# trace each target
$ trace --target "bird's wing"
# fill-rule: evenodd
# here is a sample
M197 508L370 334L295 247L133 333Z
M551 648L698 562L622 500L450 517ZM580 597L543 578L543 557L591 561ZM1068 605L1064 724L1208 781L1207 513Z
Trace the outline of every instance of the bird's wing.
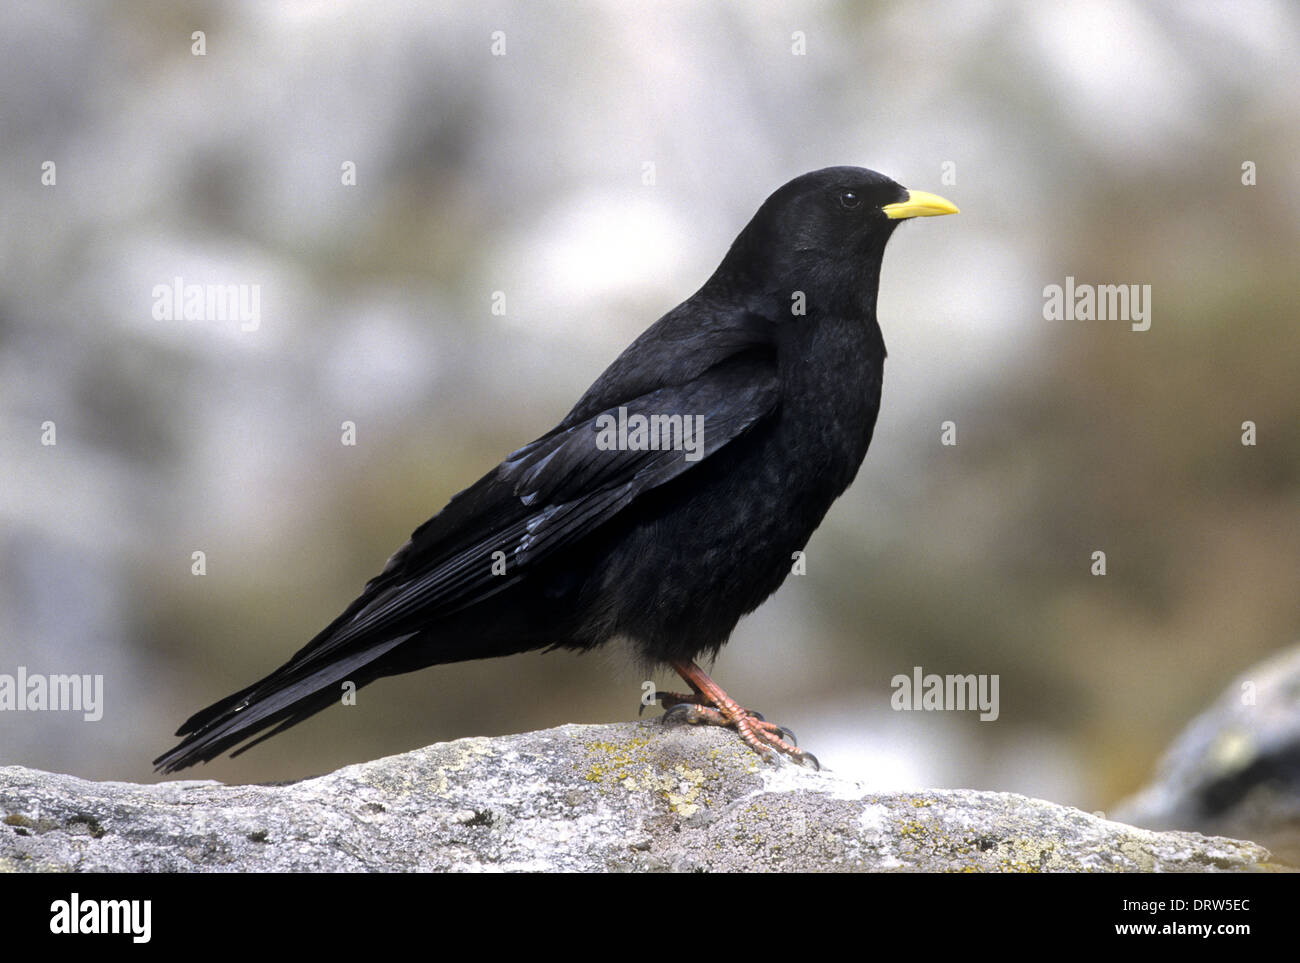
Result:
M690 470L773 411L780 397L775 362L770 352L748 351L729 357L685 384L666 386L611 406L584 420L546 435L512 455L475 485L456 496L443 512L421 526L346 612L293 657L303 667L345 649L365 647L482 600L511 585L548 557L599 529L642 494ZM677 416L703 428L699 455L682 450L636 450L601 447L609 438L609 424L635 423L635 416Z

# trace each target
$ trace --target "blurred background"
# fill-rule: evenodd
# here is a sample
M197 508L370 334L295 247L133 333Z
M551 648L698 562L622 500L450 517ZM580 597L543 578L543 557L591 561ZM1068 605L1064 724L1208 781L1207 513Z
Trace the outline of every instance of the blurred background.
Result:
M0 713L0 761L97 779L144 780L182 718L274 668L340 611L416 526L513 449L550 428L629 340L702 283L764 197L794 175L833 164L863 165L955 201L961 216L903 225L887 254L878 310L890 353L877 435L860 475L810 543L807 570L740 626L712 673L737 699L792 727L826 765L880 788L963 787L1015 791L1098 810L1139 789L1177 732L1244 670L1300 639L1300 297L1297 293L1300 10L1292 3L751 3L17 2L0 10L0 672L103 674L104 718L91 724L75 713ZM583 657L560 652L444 667L386 681L245 755L183 774L239 782L292 779L442 740L635 717L642 678L613 650ZM891 677L913 670L1000 676L1000 716L891 711ZM1082 283L1151 285L1151 323L1043 320L1043 289L1070 276ZM156 320L154 286L186 283L259 286L261 322ZM958 444L940 445L942 422L956 422ZM1092 552L1106 552L1107 574L1092 575ZM1258 444L1241 444L1245 420L1257 424Z

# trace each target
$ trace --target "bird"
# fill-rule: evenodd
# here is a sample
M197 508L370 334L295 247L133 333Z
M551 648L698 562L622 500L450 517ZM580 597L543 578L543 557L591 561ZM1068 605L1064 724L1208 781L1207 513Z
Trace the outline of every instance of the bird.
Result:
M168 774L215 757L241 743L234 756L340 701L342 689L431 666L539 650L590 650L618 641L646 669L674 669L691 692L656 692L666 721L730 727L764 760L819 765L788 730L734 701L698 664L715 659L737 624L776 591L835 500L850 486L867 454L880 406L886 349L875 311L884 249L897 226L911 218L959 213L951 202L862 167L833 166L797 176L768 196L699 290L653 323L613 361L554 428L515 451L419 527L347 608L276 670L191 716L176 730L181 742L154 760L155 769Z

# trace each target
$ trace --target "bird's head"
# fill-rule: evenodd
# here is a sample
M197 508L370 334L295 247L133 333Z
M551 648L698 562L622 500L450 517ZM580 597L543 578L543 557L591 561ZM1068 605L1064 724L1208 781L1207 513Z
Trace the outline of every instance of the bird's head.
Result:
M874 312L881 262L886 242L903 219L957 213L957 206L937 195L906 189L888 177L868 169L844 166L826 168L797 177L772 193L735 241L714 278L742 281L788 301L791 292L803 291L810 306L838 312Z

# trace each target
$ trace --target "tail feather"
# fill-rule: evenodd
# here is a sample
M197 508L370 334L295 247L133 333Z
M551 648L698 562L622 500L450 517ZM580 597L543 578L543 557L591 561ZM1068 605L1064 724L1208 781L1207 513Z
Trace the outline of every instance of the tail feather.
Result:
M197 712L185 721L174 734L178 736L185 736L200 730L216 719L224 716L232 709L241 703L260 687L271 682L275 674L273 674Z
M337 686L344 681L354 681L358 688L383 674L374 670L373 663L416 633L411 633L388 639L313 670L291 661L257 683L219 701L195 714L180 727L176 735L185 736L179 744L153 761L156 771L171 773L197 763L210 761L229 748L273 726L273 731L241 748L236 755L262 740L304 720L334 703L341 696Z

